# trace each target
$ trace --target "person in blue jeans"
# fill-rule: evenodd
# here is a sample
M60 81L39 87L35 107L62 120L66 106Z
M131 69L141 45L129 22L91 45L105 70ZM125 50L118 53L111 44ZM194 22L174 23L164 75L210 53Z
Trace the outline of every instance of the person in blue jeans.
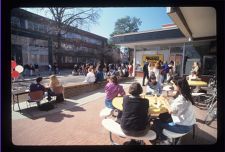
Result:
M169 101L164 101L165 106L168 110L168 115L172 118L170 121L166 121L162 119L162 116L160 119L156 119L153 123L153 130L155 130L157 134L157 139L160 140L160 144L168 144L167 137L162 133L163 129L166 129L172 132L179 133L187 133L192 130L193 126L196 122L196 121L193 108L194 102L191 95L191 91L187 81L186 78L176 77L174 77L172 81L174 89L177 93L177 97L170 103L167 102Z

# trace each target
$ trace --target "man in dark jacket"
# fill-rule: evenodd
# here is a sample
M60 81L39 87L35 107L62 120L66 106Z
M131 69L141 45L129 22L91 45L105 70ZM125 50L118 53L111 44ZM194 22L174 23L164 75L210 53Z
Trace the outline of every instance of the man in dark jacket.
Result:
M149 75L148 70L148 63L149 65L148 59L146 59L143 67L143 77L142 86L145 86L145 80L146 76L148 80L149 78L149 77L148 73Z
M36 79L36 83L32 83L30 86L30 92L39 91L40 90L44 91L47 89L41 84L40 84L42 80L42 77L39 77ZM37 102L37 106L39 107L40 106L40 102Z
M123 110L120 124L123 131L126 135L133 136L141 136L145 135L148 132L149 128L149 117L150 119L148 108L149 110L149 103L148 99L141 98L140 95L143 91L143 90L140 84L136 82L134 84L133 82L129 88L129 94L132 94L129 96L124 96L123 101Z

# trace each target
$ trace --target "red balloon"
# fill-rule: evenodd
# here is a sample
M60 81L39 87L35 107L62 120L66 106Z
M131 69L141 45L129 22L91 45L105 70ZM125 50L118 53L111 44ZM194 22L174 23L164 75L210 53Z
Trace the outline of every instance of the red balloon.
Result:
M11 73L11 77L14 78L18 78L19 76L19 72L15 71L12 71Z
M12 69L16 67L17 64L16 63L14 60L11 60L11 67Z

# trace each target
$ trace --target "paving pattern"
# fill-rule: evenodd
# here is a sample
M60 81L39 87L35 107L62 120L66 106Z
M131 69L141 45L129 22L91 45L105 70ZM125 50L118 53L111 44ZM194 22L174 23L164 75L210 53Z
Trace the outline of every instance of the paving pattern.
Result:
M56 109L49 111L44 114L40 115L36 114L37 117L29 117L26 115L22 115L18 112L12 112L12 140L13 144L18 145L110 145L109 134L107 130L105 130L101 124L101 118L99 117L99 113L102 108L104 108L104 94L103 89L99 89L94 92L90 93L80 96L69 99L66 99L68 103L58 104ZM192 139L192 134L185 135L180 144L212 144L216 142L217 136L217 121L215 121L209 126L205 125L203 122L206 111L195 107L196 113L197 123L197 127L195 139ZM117 137L113 135L114 140L120 144L128 140L123 138ZM122 83L127 93L129 86L131 82ZM147 146L152 144L148 141L144 141ZM142 81L139 78L138 81Z

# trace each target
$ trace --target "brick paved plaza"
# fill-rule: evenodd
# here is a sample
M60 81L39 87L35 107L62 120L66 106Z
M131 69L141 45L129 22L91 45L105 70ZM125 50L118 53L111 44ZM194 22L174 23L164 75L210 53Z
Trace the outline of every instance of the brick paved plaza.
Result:
M13 144L18 145L110 145L109 132L102 127L101 123L101 119L99 115L100 110L104 107L104 93L103 89L100 89L89 93L69 99L66 99L66 103L58 104L56 108L50 111L46 112L41 111L34 113L33 117L28 115L24 112L23 116L17 111L12 113L12 140ZM195 139L193 141L191 133L183 137L181 144L214 144L217 139L217 121L215 121L209 126L205 125L203 121L207 110L201 110L195 107L198 127L197 127ZM127 140L119 137L113 136L116 142L121 144ZM128 90L128 88L132 80L126 82L120 83L124 86L126 93ZM145 145L151 145L150 141L145 141ZM141 79L134 79L138 81L141 81ZM35 112L35 108L30 108L33 109Z

